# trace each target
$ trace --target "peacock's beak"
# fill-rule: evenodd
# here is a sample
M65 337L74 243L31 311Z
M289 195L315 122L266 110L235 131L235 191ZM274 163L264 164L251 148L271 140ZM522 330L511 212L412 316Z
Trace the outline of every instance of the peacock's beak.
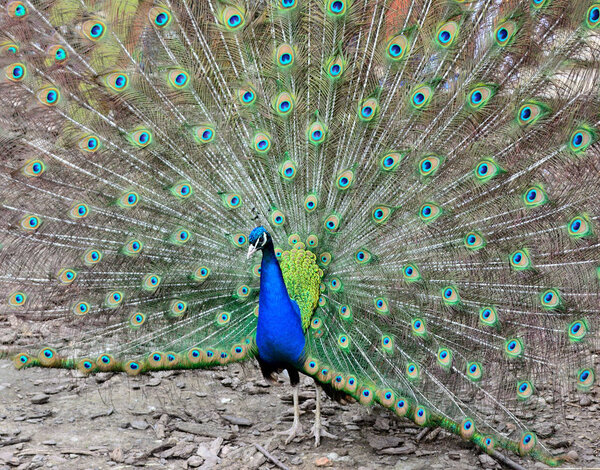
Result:
M250 244L249 247L247 255L247 259L248 259L257 251L257 247L254 245Z

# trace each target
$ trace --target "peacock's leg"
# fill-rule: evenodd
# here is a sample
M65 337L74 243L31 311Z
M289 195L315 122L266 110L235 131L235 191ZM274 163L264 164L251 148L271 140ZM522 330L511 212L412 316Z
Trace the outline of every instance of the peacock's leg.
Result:
M338 439L337 436L330 433L322 426L321 419L320 405L321 399L321 389L315 381L316 396L315 421L310 433L315 437L315 447L319 447L321 437L328 437L334 439Z
M285 442L286 445L290 443L294 438L301 435L303 430L300 421L299 395L299 384L293 384L293 396L294 414L294 418L292 426L289 430L279 432L276 434L285 435L289 435Z

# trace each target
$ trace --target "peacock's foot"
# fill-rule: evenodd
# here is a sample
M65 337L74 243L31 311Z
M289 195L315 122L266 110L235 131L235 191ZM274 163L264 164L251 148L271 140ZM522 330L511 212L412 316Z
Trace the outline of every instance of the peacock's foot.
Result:
M316 420L311 430L311 434L315 439L315 447L318 447L320 444L321 437L326 437L337 440L338 438L337 436L328 432L321 424L320 420Z
M281 435L288 435L288 437L285 441L286 445L290 443L293 439L297 437L302 436L303 429L301 424L300 421L295 420L291 428L285 431L281 431L276 433L276 434Z

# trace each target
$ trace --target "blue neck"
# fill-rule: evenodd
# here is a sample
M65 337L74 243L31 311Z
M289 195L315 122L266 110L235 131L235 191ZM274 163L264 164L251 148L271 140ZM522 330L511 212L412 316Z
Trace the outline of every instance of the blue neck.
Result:
M297 365L305 345L304 334L299 310L296 304L289 297L280 267L274 251L273 242L269 240L263 250L261 269L258 324L256 337L260 358L268 363Z

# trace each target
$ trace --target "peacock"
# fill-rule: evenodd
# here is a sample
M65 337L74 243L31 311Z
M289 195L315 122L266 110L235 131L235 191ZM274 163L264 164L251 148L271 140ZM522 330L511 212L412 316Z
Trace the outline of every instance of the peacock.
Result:
M113 371L135 375L160 370L215 367L256 358L266 378L287 369L294 392L295 419L287 441L301 434L298 404L299 373L309 376L332 397L382 407L423 427L441 427L489 453L505 450L555 466L567 459L551 452L526 419L543 402L554 407L557 422L568 398L598 389L598 352L600 348L600 144L600 3L593 0L30 0L5 2L0 13L0 215L0 315L10 319L18 340L1 351L19 367L76 368L84 374ZM336 438L322 427L317 409L313 436Z

